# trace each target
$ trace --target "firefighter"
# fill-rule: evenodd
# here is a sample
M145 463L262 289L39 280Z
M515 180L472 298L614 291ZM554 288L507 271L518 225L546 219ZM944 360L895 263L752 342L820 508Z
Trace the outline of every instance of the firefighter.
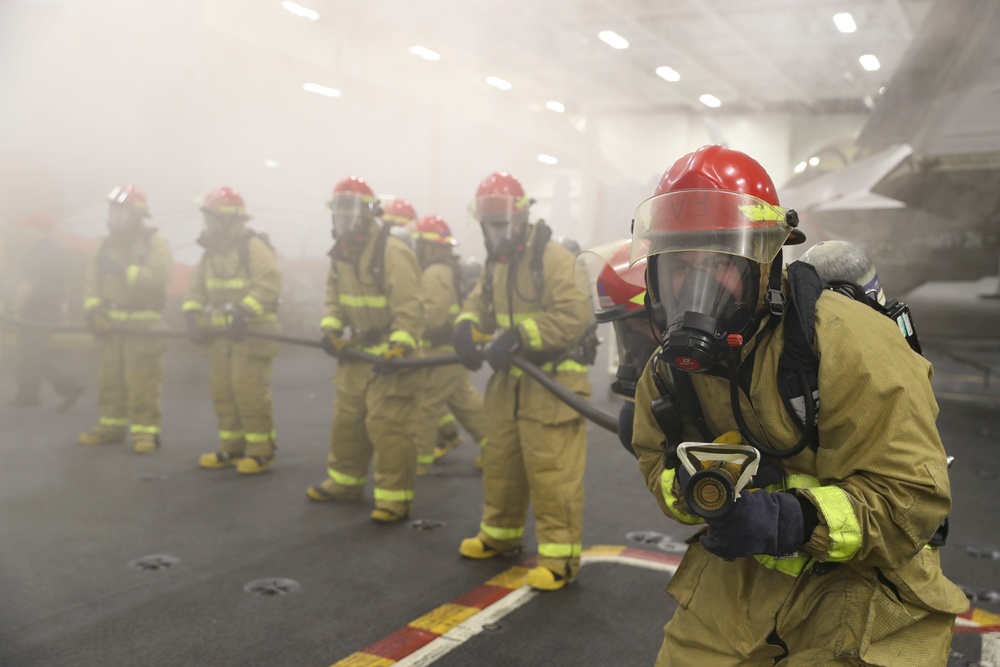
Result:
M618 364L615 378L610 387L612 392L623 397L624 401L619 412L618 433L621 444L631 454L635 456L631 441L635 407L634 399L637 382L647 361L658 346L658 341L645 307L646 289L645 277L646 259L641 259L630 266L631 238L617 241L584 251L577 260L577 281L582 290L590 290L596 322L609 322L613 324L617 349Z
M202 348L210 363L210 389L218 424L219 450L199 456L199 466L212 470L235 466L238 473L246 475L259 474L272 465L277 450L270 382L273 363L278 347L277 341L250 335L254 332L277 334L280 330L276 315L281 289L281 276L274 250L265 234L246 228L249 219L243 197L231 187L223 186L209 192L201 205L205 229L197 241L205 250L194 272L183 308L189 337Z
M389 360L414 356L422 328L422 307L419 295L420 271L415 255L402 241L390 235L390 224L379 219L379 202L369 184L362 178L352 175L338 182L329 201L335 245L330 253L331 263L327 284L326 313L321 322L323 349L336 358L348 347ZM371 463L374 477L374 507L370 516L375 523L393 524L409 517L413 500L416 463L416 399L420 388L420 372L412 370L378 374L370 361L340 358L334 378L335 394L326 480L307 489L307 496L314 501L360 500Z
M519 181L507 172L494 172L478 185L472 210L483 231L487 253L484 271L457 319L454 347L460 360L469 370L477 370L485 359L494 370L484 395L488 442L483 455L484 511L478 534L461 542L460 553L467 558L483 559L520 549L530 500L534 512L539 554L537 566L528 572L528 584L538 590L558 590L579 574L583 521L583 478L587 453L584 418L510 363L515 355L536 364L570 390L586 398L591 393L586 367L572 352L593 321L588 297L574 285L574 258L571 252L551 239L551 230L541 221L529 223L529 202ZM481 352L478 343L487 334L493 339Z
M440 216L426 216L415 223L412 228L417 258L422 270L420 289L424 312L424 335L421 346L429 355L445 355L454 354L452 343L454 332L454 322L462 303L458 259L452 251L456 243L446 222ZM482 449L486 442L483 413L483 396L473 387L468 370L456 364L425 369L422 383L420 415L423 424L418 431L418 475L427 473L435 459L444 455L457 444L454 439L436 447L440 430L448 424L454 424L454 416ZM443 422L442 416L452 418Z
M146 226L143 221L150 215L146 195L136 185L123 185L113 189L109 195L108 237L103 240L90 261L84 284L84 303L89 328L101 342L102 350L98 384L99 423L90 430L79 435L78 442L83 445L96 445L119 442L125 438L126 429L130 430L133 449L136 453L147 454L156 451L160 444L163 359L167 339L150 335L118 333L115 328L154 332L167 329L162 314L166 301L166 291L172 269L172 257L167 241L156 229Z
M969 607L964 594L942 574L935 535L951 505L946 456L935 425L938 410L930 385L931 365L908 347L895 324L872 308L819 285L813 311L806 307L805 291L787 287L794 271L782 269L781 245L803 240L794 213L781 208L770 177L751 156L719 146L706 146L677 160L663 175L653 197L643 202L635 213L632 258L648 257L647 282L662 343L637 384L633 443L645 481L666 516L686 524L707 524L693 540L667 590L678 601L657 659L657 666L799 664L946 665L956 615ZM724 512L707 512L687 485L693 472L680 463L676 447L681 442L748 444L761 456L757 473ZM778 380L795 330L814 324L815 336L801 349L818 358L816 393L793 405ZM800 365L794 384L809 390L809 375Z

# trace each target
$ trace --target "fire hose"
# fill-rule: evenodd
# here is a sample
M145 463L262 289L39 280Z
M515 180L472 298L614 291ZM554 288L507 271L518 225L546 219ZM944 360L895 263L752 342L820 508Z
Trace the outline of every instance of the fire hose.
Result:
M511 363L581 415L604 429L617 434L617 418L600 410L572 391L560 384L549 374L525 359L513 356ZM412 369L427 368L460 363L456 355L445 355L389 360L351 347L346 347L337 353L336 357L341 360L360 361L374 364L375 372L383 373ZM26 321L0 315L0 323L22 328L47 331L53 333L94 333L89 328L62 326ZM276 333L248 330L246 336L306 347L321 348L322 344L317 340ZM187 338L187 333L163 329L142 329L129 327L113 326L107 330L107 334L123 334L162 338Z

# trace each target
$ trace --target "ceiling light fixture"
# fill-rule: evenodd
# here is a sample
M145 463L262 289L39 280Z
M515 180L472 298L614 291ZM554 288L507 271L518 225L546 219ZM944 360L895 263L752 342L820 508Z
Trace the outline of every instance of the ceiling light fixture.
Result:
M833 20L838 30L843 33L854 33L857 29L856 23L850 13L838 13L833 16Z
M278 167L278 163L276 160L270 159L265 159L264 161L264 165L269 168L276 168Z
M441 56L436 52L421 45L414 45L409 49L409 53L422 58L428 61L436 62L441 60Z
M303 84L303 90L320 95L328 97L340 97L342 93L339 90L312 82Z
M505 80L495 76L490 76L485 80L488 84L502 90L506 91L512 89L512 84Z
M871 54L867 54L860 56L859 61L863 68L867 71L877 71L880 67L880 63L876 56Z
M556 157L546 154L540 154L536 157L538 161L549 165L554 165L558 163L558 159Z
M629 43L626 39L614 32L606 29L598 34L599 38L610 46L616 49L625 49L629 47Z
M298 4L289 0L285 0L282 4L282 7L294 15L314 21L318 20L320 17L319 13L313 10Z
M655 71L657 75L669 82L675 82L680 80L680 74L675 70L668 66L660 66Z
M716 97L710 94L704 94L699 97L699 101L708 106L712 108L717 108L721 106L721 101Z
M796 174L801 173L806 170L807 164L804 160L795 166L793 170Z
M819 164L820 160L818 156L813 156L808 160L808 164L811 166L816 166Z
M558 113L563 113L565 110L565 106L561 103L557 101L552 100L545 103L545 108L551 111Z

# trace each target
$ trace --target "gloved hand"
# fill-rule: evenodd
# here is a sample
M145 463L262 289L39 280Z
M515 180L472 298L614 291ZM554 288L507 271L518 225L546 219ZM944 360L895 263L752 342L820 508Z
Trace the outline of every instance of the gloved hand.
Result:
M402 359L409 353L410 349L409 347L400 343L390 343L389 348L382 354L382 358L388 361L391 361L395 359Z
M323 350L329 355L335 357L339 357L339 353L350 344L350 340L343 338L343 330L337 329L325 329L324 334L320 341Z
M710 553L726 559L763 554L777 557L792 554L802 547L808 538L806 530L802 503L809 503L804 499L800 500L794 493L786 492L749 491L743 490L732 511L722 517L706 519L709 528L708 533L700 537L700 541Z
M236 342L245 340L247 329L247 321L249 314L245 308L238 306L234 309L228 332L230 339Z
M100 272L117 276L124 276L126 271L126 265L120 260L105 253L101 253L98 257L97 262L97 266Z
M509 370L511 357L521 347L521 341L516 327L508 328L486 348L484 355L487 361L494 370L498 372L505 372Z
M473 332L474 324L469 320L464 320L456 326L453 342L458 359L463 366L472 371L480 370L483 360L483 355L473 338Z
M99 308L92 308L86 312L87 326L92 334L98 337L102 337L108 335L111 331L113 327L112 322L106 310Z
M185 324L188 337L194 344L203 344L211 341L211 334L206 325L201 311L191 311L185 311Z

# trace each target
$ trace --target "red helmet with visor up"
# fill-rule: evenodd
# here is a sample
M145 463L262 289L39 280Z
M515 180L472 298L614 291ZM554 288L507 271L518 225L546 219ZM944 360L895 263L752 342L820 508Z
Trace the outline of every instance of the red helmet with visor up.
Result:
M147 198L144 192L137 186L130 184L116 186L109 194L107 199L110 204L125 207L133 215L137 217L150 217Z
M375 217L378 206L378 200L371 186L361 177L351 175L338 182L333 189L328 205L332 216L334 238L339 239L350 233L359 233L365 229L364 224Z

